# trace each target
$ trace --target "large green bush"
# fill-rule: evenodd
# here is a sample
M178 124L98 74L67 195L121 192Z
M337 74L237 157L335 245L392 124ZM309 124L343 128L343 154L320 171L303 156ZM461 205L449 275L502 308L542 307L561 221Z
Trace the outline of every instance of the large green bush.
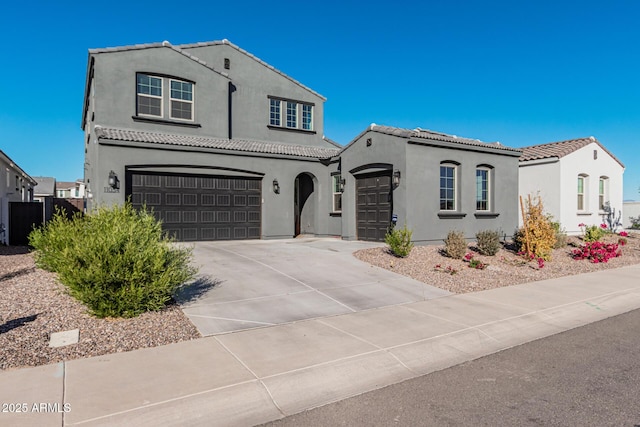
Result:
M391 252L396 256L400 257L404 257L408 256L414 246L411 240L412 235L412 231L407 229L405 224L402 229L391 228L385 236L385 242L389 247Z
M167 304L178 287L195 276L197 270L190 265L191 249L178 247L163 233L160 222L146 209L137 211L127 201L124 205L98 209L90 215L83 216L77 215L68 221L59 211L47 225L32 232L29 237L30 245L36 249L36 263L40 267L57 273L60 280L68 289L70 294L85 304L91 313L99 317L133 317L147 311L159 310Z

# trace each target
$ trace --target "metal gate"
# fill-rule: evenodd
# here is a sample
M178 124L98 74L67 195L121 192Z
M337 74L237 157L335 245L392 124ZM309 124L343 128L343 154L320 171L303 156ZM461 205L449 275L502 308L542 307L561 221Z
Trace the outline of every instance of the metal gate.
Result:
M36 227L41 226L43 221L43 205L39 202L9 202L9 245L28 245L28 234Z

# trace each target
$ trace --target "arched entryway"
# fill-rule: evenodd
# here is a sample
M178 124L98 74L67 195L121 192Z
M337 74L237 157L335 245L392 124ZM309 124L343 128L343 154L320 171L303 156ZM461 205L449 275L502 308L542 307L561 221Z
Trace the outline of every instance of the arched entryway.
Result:
M316 220L315 215L316 208L315 177L309 173L301 173L295 178L294 189L294 217L295 219L294 236L309 234L316 234L315 224Z

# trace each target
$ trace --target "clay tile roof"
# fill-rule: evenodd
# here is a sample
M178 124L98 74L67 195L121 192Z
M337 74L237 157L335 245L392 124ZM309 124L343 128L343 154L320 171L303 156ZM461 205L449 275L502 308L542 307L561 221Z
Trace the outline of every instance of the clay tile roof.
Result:
M623 167L625 165L608 150L595 138L592 136L588 137L575 139L549 143L525 147L522 148L523 153L519 160L521 161L526 161L551 158L561 158L578 150L590 144L595 143L604 151Z
M207 148L214 149L260 153L323 159L329 158L339 153L339 149L266 142L249 140L216 138L191 135L183 135L159 133L107 128L96 126L96 135L102 140L125 141L170 145Z
M521 151L520 149L508 147L503 145L499 142L484 142L477 139L473 139L461 137L419 128L413 129L414 130L372 124L369 129L373 131L391 135L399 136L405 138L415 138L433 140L437 141L448 142L464 145L477 146L503 150L516 153Z

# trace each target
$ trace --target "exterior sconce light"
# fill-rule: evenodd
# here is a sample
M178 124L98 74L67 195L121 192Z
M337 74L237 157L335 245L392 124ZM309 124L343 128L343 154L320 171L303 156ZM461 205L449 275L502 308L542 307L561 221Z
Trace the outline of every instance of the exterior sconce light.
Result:
M280 192L280 188L279 183L277 179L274 179L273 182L273 190L275 194L279 194Z
M119 189L119 180L117 175L112 169L109 173L108 183L111 188L115 189Z
M344 191L345 184L346 182L345 178L341 178L339 182L339 188L341 193L345 192Z
M393 171L392 180L394 188L399 186L400 184L401 175L400 170L396 169Z

